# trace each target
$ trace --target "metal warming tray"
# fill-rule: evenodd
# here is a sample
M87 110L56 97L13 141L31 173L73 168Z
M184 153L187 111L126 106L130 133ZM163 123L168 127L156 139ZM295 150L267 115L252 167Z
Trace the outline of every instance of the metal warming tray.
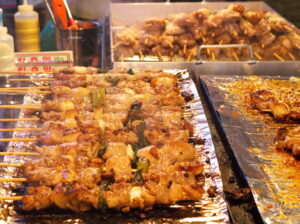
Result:
M290 125L286 123L273 125L261 118L246 114L234 103L236 99L234 95L228 93L223 87L230 83L241 80L245 80L248 76L236 75L223 75L221 76L198 76L195 78L198 85L204 92L211 106L211 111L215 116L219 126L220 134L225 135L236 158L250 186L260 213L265 223L299 223L299 213L300 209L299 202L299 192L297 183L298 175L298 169L292 165L294 161L293 157L283 152L276 152L273 141L278 128ZM288 80L290 76L283 75L281 76L259 76L263 79L271 79Z
M215 186L217 190L217 197L211 197L207 194L201 201L193 203L189 202L184 202L169 206L158 206L153 210L145 213L146 219L139 218L140 212L136 210L126 214L114 211L108 213L104 213L97 211L91 211L84 213L76 213L66 210L62 210L51 208L37 212L24 212L16 210L14 205L0 204L0 208L1 214L7 214L0 216L0 223L4 218L7 223L202 223L206 222L211 223L228 223L228 214L225 202L223 198L223 187L221 179L220 172L206 117L204 113L202 105L198 95L196 87L190 76L186 71L178 70L168 70L174 74L182 73L182 80L180 83L181 88L194 95L194 101L188 104L192 115L190 120L195 127L196 134L205 139L205 144L204 149L198 147L199 156L205 164L205 171L206 173L205 182L206 189L211 186ZM25 150L29 143L15 142L11 142L8 147L7 152L13 152ZM40 103L43 98L39 95L30 93L25 95L23 104ZM11 167L0 169L1 176L10 177L18 175L18 169ZM1 183L0 192L1 196L7 196L12 194L10 184L5 183ZM16 156L5 156L2 162L11 163L21 162L27 158ZM19 121L15 127L36 127L37 122ZM30 137L31 133L21 133L15 132L12 137ZM7 111L7 109L0 109L0 113ZM24 115L22 111L19 116L21 119ZM35 78L45 77L42 75L38 75Z
M194 11L200 8L209 8L216 10L223 9L227 7L231 4L239 4L243 5L247 9L252 10L267 11L277 13L269 5L264 2L260 1L254 1L250 2L206 2L192 3L190 2L180 3L115 3L111 4L110 38L110 50L113 45L113 31L124 28L124 26L134 24L145 20L149 18L158 17L165 17L171 14L182 13L189 13ZM134 60L125 62L114 61L114 53L115 52L111 51L111 59L114 67L126 66L128 62L131 67L135 67L135 64L142 64L136 67L151 68L157 68L156 62L164 68L189 68L192 63L183 60L174 62L159 62L157 58L153 60L153 56L149 61L139 61L138 56L135 56ZM271 65L276 65L276 67L281 67L283 63L278 61L260 61L259 64L266 62L271 62ZM292 67L297 66L295 65L300 63L295 61L290 61L287 67L292 66ZM223 61L221 64L212 64L218 66L222 66L228 63ZM237 65L243 69L243 64L240 64L240 62L233 62ZM123 24L117 26L113 25L117 20L117 24ZM249 60L253 60L250 57ZM219 63L218 61L213 63ZM254 63L258 63L257 61Z

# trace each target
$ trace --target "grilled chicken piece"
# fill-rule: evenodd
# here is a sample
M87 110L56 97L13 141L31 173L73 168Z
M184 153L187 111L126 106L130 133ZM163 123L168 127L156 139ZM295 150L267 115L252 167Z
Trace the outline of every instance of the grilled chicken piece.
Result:
M130 181L132 178L133 177L131 169L131 159L129 156L125 155L125 156L112 157L107 160L105 166L106 164L106 169L105 173L113 175L115 182L123 182Z
M171 21L167 23L166 26L165 34L168 35L180 35L186 32L185 31L182 27L181 27L174 23L174 22Z
M156 31L163 32L165 30L166 24L166 20L164 19L156 18L152 18L154 19L150 19L146 20L143 26L144 27L142 28L148 32L158 32Z
M197 11L193 12L193 16L197 18L198 20L202 22L203 21L208 18L208 16L212 13L211 9L207 8L203 8L199 9Z
M263 12L255 11L251 10L247 10L244 14L244 17L253 24L255 25L256 24L260 22L264 17L264 16Z
M254 26L248 21L244 19L241 19L239 24L240 26L241 31L242 29L243 34L249 37L251 37L255 35L257 31L256 30Z
M274 13L270 12L267 12L265 15L265 17L268 21L271 27L271 29L277 32L291 32L295 29L291 26L293 25L288 24L285 20Z
M48 100L44 100L42 106L43 107L42 110L46 112L50 111L61 112L67 111L70 110L74 110L75 108L75 106L72 100L54 100L52 101Z
M54 204L60 208L65 209L70 209L77 212L82 212L90 210L93 208L98 208L99 198L100 192L100 188L98 187L91 189L86 188L86 187L79 184L68 185L64 184L59 184L53 189L53 194L51 198Z
M279 129L276 136L274 140L275 142L276 148L280 149L284 149L291 152L295 157L299 158L300 156L300 127L295 127L297 128L292 128L286 129L288 128L283 128Z
M255 103L255 107L260 110L264 112L271 112L275 118L275 119L282 120L289 119L290 117L290 113L291 111L289 107L286 103L278 101L275 101L274 95L271 91L265 90L259 90L253 93L250 93L250 97L253 103Z
M138 142L138 139L135 133L126 129L117 129L113 131L107 130L106 130L105 134L107 141L112 142L122 142L126 144L134 144Z
M38 186L36 187L29 187L27 191L28 194L24 196L22 200L24 204L22 207L22 209L26 211L35 210L40 210L51 206L53 203L51 199L52 193L52 189L48 187L44 186Z

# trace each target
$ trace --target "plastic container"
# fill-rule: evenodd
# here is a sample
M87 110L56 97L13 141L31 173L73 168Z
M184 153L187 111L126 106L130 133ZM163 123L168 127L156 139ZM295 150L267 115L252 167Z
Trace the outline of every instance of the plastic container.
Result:
M39 22L38 13L33 10L33 6L28 4L27 5L27 0L24 0L24 4L18 6L18 11L15 15L15 23L16 43L17 51L24 52L33 52L40 51L39 25Z
M14 44L13 37L8 34L7 32L7 28L2 26L2 9L0 9L0 54L0 71L12 70L16 70L15 63Z

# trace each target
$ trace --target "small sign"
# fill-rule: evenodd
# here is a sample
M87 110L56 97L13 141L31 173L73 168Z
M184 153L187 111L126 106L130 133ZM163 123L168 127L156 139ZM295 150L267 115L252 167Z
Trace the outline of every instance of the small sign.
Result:
M16 64L18 71L28 71L49 72L53 71L53 68L64 68L73 66L73 52L71 51L55 51L51 52L19 52L15 53L16 59Z

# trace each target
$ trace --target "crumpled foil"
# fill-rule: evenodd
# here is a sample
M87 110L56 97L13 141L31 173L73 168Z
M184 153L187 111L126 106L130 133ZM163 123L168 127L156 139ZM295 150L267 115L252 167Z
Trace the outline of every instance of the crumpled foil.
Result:
M259 211L265 223L288 223L295 224L300 222L300 181L299 177L300 165L300 161L298 161L289 153L276 150L274 146L274 141L278 128L282 127L293 126L292 124L282 124L274 122L266 122L266 118L271 115L263 114L258 117L245 112L240 105L237 105L237 96L226 91L228 84L237 81L247 79L247 76L227 76L201 76L202 83L206 91L207 96L212 103L217 113L225 134L228 140L241 169L245 175L251 189ZM258 76L264 79L281 79L288 80L287 76L276 77Z
M210 197L206 192L200 201L196 202L184 202L171 205L162 205L155 206L153 210L145 213L146 217L145 219L138 218L137 211L132 212L136 215L121 214L121 212L103 213L96 211L90 211L83 214L76 214L66 211L62 215L61 212L53 211L45 212L41 211L28 214L20 214L15 211L14 206L10 206L6 204L2 204L2 208L5 209L7 214L6 219L7 223L34 223L38 222L65 223L95 223L95 219L103 223L197 223L228 223L229 219L226 204L223 198L223 187L219 168L210 132L200 99L194 83L189 76L188 72L184 70L177 70L176 69L166 71L175 74L181 73L180 87L184 90L194 94L194 100L188 103L189 108L185 114L186 118L195 126L195 132L194 136L199 136L205 140L205 145L196 145L197 153L201 161L205 164L204 173L205 182L204 185L205 190L212 186L216 186L216 197ZM27 151L33 143L17 142L11 142L8 147L7 151L12 152ZM1 176L9 178L20 176L19 172L17 168L10 167L0 170ZM42 96L35 94L27 94L24 98L24 104L35 103L41 103ZM11 190L15 184L11 183L4 184L0 183L2 188L0 196L7 196L15 194ZM11 163L22 163L29 157L19 156L4 156L4 162ZM18 122L17 127L37 127L39 122ZM33 137L32 133L23 133L15 132L13 137ZM25 116L21 110L20 117Z

